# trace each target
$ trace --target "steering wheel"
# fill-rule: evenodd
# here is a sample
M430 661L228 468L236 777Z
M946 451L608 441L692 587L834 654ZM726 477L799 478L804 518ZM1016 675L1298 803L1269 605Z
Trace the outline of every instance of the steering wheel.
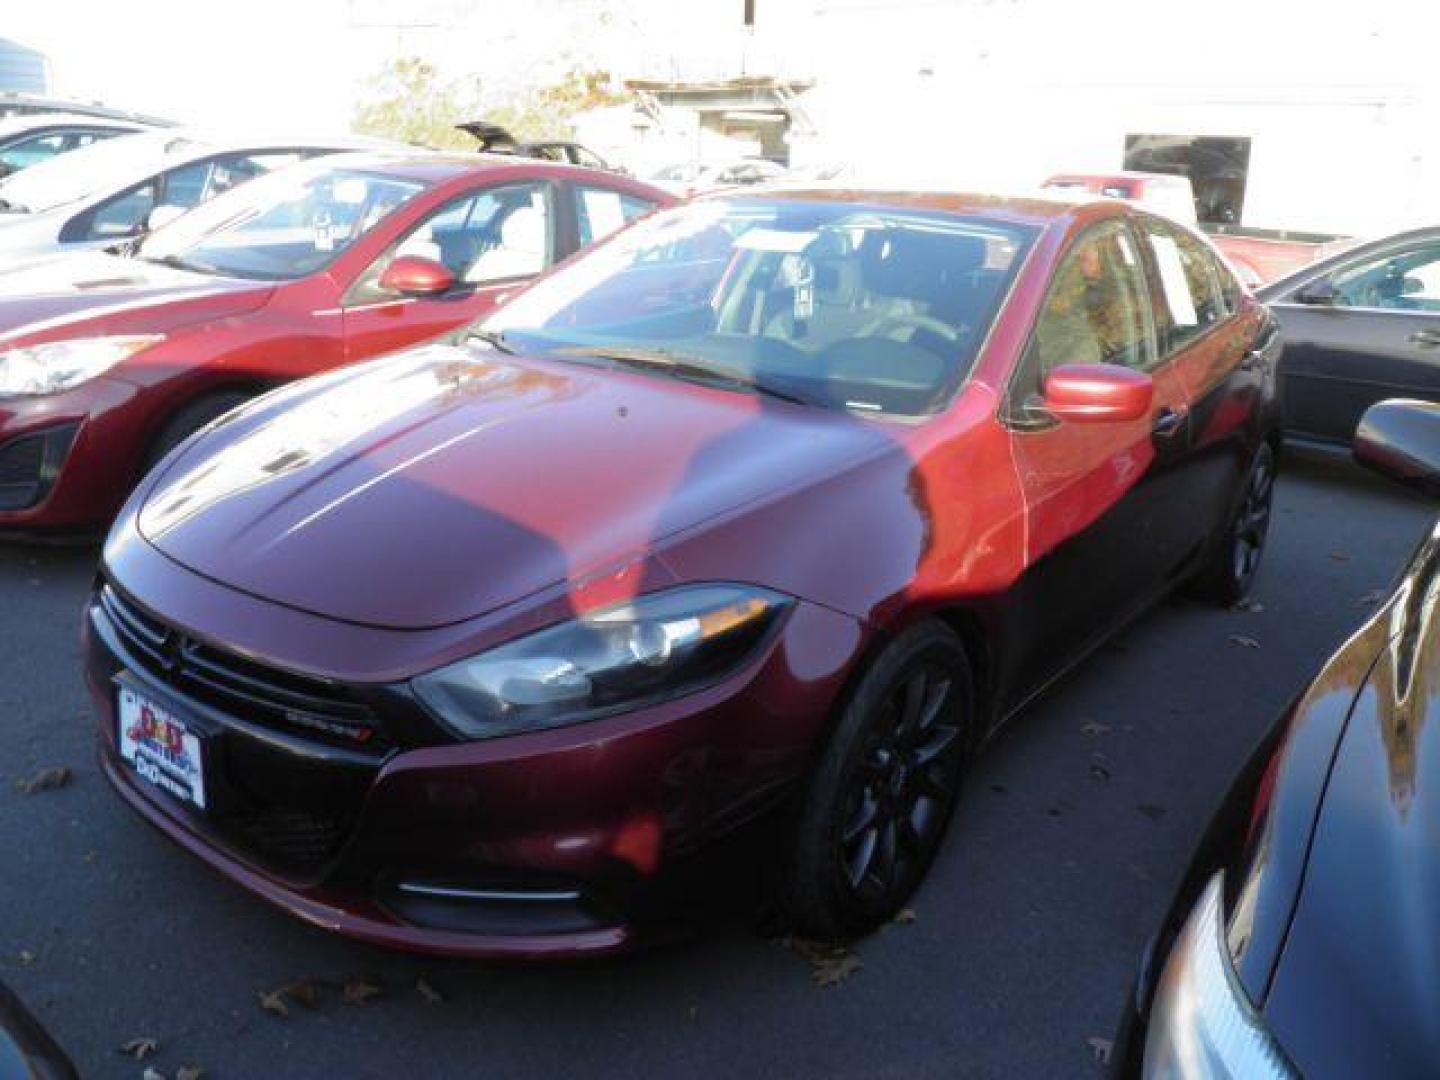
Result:
M952 343L958 343L962 340L963 332L952 325L932 316L921 314L898 314L884 317L872 330L870 336L888 336L891 329L927 330L937 334Z

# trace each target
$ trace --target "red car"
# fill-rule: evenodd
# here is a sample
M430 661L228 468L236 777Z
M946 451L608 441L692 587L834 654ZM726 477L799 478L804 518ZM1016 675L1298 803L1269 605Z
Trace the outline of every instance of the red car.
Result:
M196 430L244 400L282 383L433 338L489 312L504 294L590 241L673 198L658 190L612 174L520 159L420 154L332 156L268 176L221 197L117 254L95 253L60 256L0 273L0 531L82 530L106 524L148 467Z
M800 933L837 938L862 932L891 917L919 883L938 846L969 759L1002 723L1137 612L1183 582L1228 603L1250 587L1265 541L1278 443L1273 322L1198 236L1124 204L796 191L710 198L652 215L530 286L468 336L291 386L237 411L169 457L137 489L109 537L85 635L105 773L134 810L234 881L316 925L398 948L471 956L583 954L620 950L659 932L755 829L777 849L779 898Z

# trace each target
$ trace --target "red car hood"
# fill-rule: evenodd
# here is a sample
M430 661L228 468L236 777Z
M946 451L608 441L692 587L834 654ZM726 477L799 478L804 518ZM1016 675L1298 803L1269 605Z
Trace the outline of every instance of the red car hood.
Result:
M243 411L171 460L144 496L137 523L145 538L178 563L232 588L309 612L366 625L413 629L452 624L649 551L660 539L894 447L881 428L848 416L645 375L504 357L479 345L469 349L434 345L301 384Z
M48 339L71 336L71 331L95 334L165 329L201 319L227 317L251 311L263 305L273 291L273 285L195 273L139 259L89 252L32 260L0 271L0 343L18 343L27 338ZM103 317L104 325L91 328L85 324Z

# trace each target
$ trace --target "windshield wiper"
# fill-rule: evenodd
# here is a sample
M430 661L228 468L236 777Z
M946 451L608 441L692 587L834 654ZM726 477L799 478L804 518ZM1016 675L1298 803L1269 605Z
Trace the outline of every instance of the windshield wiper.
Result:
M0 198L0 212L11 213L27 214L31 212L26 206Z
M504 332L500 331L472 328L466 334L466 340L478 340L505 354L514 355L519 351L515 346L506 340Z
M814 402L793 392L756 378L750 374L700 358L665 350L649 350L624 347L580 347L557 348L555 355L586 359L607 360L617 365L660 372L686 381L749 392L799 405L813 406Z

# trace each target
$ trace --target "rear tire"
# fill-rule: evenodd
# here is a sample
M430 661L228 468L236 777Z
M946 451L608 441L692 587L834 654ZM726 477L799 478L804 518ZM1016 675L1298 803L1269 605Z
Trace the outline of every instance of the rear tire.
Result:
M966 650L958 637L940 622L923 622L902 633L873 660L845 706L802 799L783 874L782 905L787 920L799 934L819 939L845 939L869 932L892 918L914 892L930 866L954 808L974 719L974 685Z
M236 391L230 391L205 395L182 406L166 423L151 445L142 466L142 474L147 473L162 459L193 434L221 416L249 400L252 395Z
M1207 564L1194 580L1191 591L1198 597L1231 607L1245 598L1253 586L1263 555L1270 522L1276 472L1274 448L1266 441L1256 452L1245 475L1236 505Z

